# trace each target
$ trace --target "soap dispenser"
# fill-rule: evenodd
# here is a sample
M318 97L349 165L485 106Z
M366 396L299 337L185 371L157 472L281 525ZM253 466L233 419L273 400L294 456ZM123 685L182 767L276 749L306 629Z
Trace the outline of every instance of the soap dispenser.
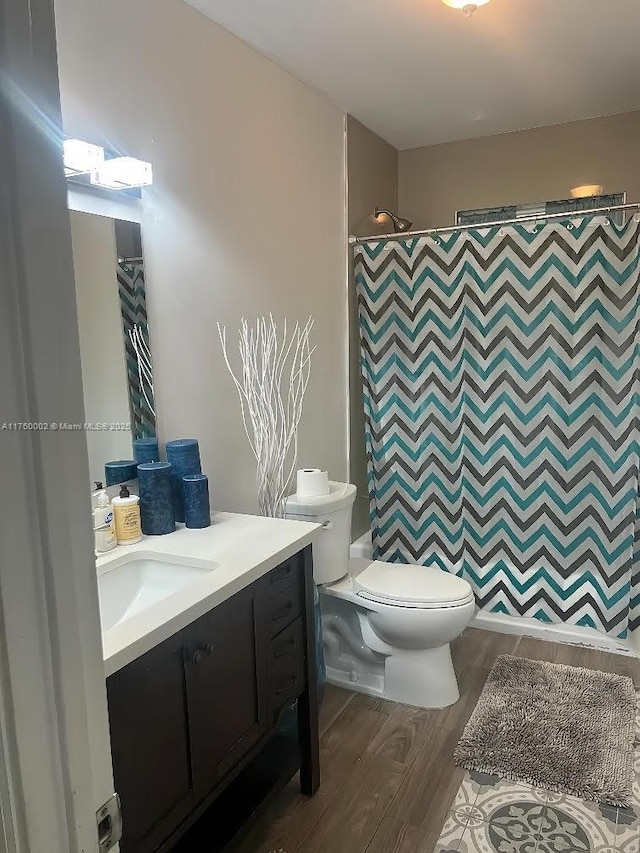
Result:
M98 506L98 497L104 489L103 483L100 481L94 481L95 485L95 489L91 493L91 505L92 513Z
M139 496L130 494L129 489L123 484L118 497L113 498L113 505L117 543L119 545L133 544L142 540Z
M116 547L117 543L115 531L113 510L106 491L100 487L92 497L95 502L95 508L93 511L93 526L95 542L95 552L100 553L108 552ZM96 483L96 487L102 484Z

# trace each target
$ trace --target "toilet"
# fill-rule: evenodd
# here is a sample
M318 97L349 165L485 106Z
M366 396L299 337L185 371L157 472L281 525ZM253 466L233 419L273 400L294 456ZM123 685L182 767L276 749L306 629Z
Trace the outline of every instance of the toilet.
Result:
M475 601L472 589L468 582L439 568L389 563L349 555L352 511L357 489L351 484L330 482L328 495L310 497L293 495L287 499L286 518L317 522L323 528L313 545L314 579L320 590L325 658L328 680L332 683L365 693L424 708L441 708L454 704L460 696L449 645L468 625L475 611Z

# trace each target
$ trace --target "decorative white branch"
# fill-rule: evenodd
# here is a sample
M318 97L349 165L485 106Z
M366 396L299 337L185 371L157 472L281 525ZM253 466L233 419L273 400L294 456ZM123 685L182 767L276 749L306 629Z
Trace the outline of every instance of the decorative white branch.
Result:
M256 479L259 509L264 516L284 517L285 503L296 467L298 444L298 429L302 413L304 397L310 377L312 349L309 340L314 321L311 316L302 328L297 321L289 338L286 319L280 339L276 323L271 315L256 319L255 326L250 326L243 317L239 334L239 351L242 364L242 373L237 377L230 363L227 350L226 329L217 324L226 365L231 375L239 395L243 425L257 464Z
M155 418L155 401L153 371L151 352L146 339L141 325L136 324L127 332L136 356L140 390L152 414Z

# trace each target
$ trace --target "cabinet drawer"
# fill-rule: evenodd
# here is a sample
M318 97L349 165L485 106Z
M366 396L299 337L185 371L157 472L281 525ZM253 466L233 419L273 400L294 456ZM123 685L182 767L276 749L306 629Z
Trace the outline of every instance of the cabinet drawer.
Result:
M269 696L269 707L272 714L276 713L283 705L300 694L304 687L304 620L300 617L269 642L268 652L267 677Z
M277 596L281 591L294 584L299 575L298 561L297 557L293 557L270 572L267 577L267 594L270 599Z
M302 591L301 580L296 570L292 583L272 598L267 601L265 608L265 623L267 638L272 639L298 617L302 611Z
M269 684L271 684L274 678L277 678L283 669L291 668L293 661L304 658L304 625L302 617L298 617L295 621L269 642L268 650L267 670Z

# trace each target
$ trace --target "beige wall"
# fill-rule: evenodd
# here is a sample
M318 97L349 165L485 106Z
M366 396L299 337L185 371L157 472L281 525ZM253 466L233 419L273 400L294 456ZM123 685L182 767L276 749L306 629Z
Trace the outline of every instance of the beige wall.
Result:
M398 151L352 117L348 115L347 126L348 213L349 233L359 235L382 233L392 230L387 222L377 224L371 213L376 205L393 210L397 210L398 194ZM359 364L360 352L358 319L352 268L349 289L350 407L350 480L357 485L358 495L354 509L352 532L355 539L369 527L368 515L369 511L364 434L364 415L361 377Z
M300 437L299 465L327 467L334 478L347 477L347 309L344 165L344 121L342 113L328 101L180 0L56 0L61 86L65 131L94 142L107 141L125 153L152 161L155 186L145 194L142 227L161 439L198 436L215 507L244 511L255 510L255 468L242 427L236 391L223 363L216 323L226 324L233 342L240 319L272 312L277 319L317 319L312 341L317 346Z
M117 279L117 254L113 219L71 211L70 216L80 344L86 422L111 423L130 423L130 415L123 333ZM104 463L108 461L131 458L131 433L113 430L109 431L90 431L86 433L89 458L90 477L94 481L104 481Z
M625 114L488 137L400 151L399 161L399 205L402 215L412 219L417 228L453 225L455 210L569 198L571 188L585 184L602 184L606 193L628 191L628 201L640 201L640 169L637 164L640 147L640 112Z

